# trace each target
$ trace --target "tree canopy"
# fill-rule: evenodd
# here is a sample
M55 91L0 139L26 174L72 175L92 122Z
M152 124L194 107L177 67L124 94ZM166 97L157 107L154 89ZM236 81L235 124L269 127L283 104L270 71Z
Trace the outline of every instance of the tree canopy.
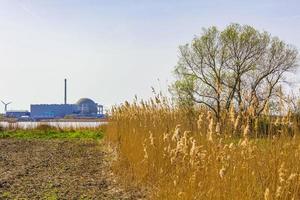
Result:
M221 31L214 26L207 29L203 29L202 35L193 39L191 43L179 47L180 54L178 63L175 69L177 79L173 86L176 92L179 101L186 101L204 105L213 111L218 119L222 110L229 110L232 105L239 111L247 109L251 106L255 115L261 114L268 102L276 97L276 93L279 89L285 77L285 74L294 70L299 66L297 61L298 53L297 49L276 37L272 37L268 32L258 30L248 25L231 24Z

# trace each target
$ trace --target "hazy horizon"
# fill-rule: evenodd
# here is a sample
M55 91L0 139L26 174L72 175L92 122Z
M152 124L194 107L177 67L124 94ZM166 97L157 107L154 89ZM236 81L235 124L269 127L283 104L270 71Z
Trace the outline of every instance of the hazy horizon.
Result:
M286 1L256 0L247 2L241 1L184 1L180 2L172 1L142 1L60 0L0 0L0 67L2 75L0 81L0 99L6 101L14 101L8 109L29 109L29 104L50 103L63 103L64 97L64 78L68 78L68 103L74 103L82 97L88 97L107 107L131 99L136 95L140 98L149 98L152 94L151 86L166 92L167 86L173 80L172 71L177 62L178 56L178 46L190 42L195 35L200 35L202 27L217 26L220 30L231 23L238 23L251 25L260 30L264 30L295 46L299 49L300 45L300 1ZM300 78L297 77L293 82L299 85ZM4 109L1 104L0 113Z

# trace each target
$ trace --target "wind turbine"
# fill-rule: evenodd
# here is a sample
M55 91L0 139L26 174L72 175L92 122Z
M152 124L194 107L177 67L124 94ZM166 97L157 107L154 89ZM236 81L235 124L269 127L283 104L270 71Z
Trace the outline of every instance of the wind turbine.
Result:
M1 100L1 101L3 104L5 108L4 107L5 114L7 111L7 109L8 105L12 103L12 102L5 103L5 102Z

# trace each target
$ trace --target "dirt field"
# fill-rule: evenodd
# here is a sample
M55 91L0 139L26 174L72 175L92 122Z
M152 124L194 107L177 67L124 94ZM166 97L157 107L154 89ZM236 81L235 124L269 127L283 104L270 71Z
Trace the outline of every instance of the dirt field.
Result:
M72 141L50 140L28 140L6 139L0 139L0 199L60 199L138 199L142 198L141 194L136 190L126 190L116 183L110 169L108 159L109 155L103 151L101 145L95 141Z

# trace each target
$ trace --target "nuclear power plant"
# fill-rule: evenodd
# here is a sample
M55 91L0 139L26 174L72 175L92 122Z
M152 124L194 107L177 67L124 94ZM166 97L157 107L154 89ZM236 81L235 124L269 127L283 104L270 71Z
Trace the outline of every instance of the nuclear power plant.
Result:
M99 118L104 118L105 116L103 112L103 105L97 104L92 100L88 98L82 98L78 100L76 104L67 104L67 78L64 81L64 104L34 104L30 105L30 111L10 111L6 110L6 117L12 118L23 119L27 118L34 121L44 120L57 119L69 118L74 119Z

